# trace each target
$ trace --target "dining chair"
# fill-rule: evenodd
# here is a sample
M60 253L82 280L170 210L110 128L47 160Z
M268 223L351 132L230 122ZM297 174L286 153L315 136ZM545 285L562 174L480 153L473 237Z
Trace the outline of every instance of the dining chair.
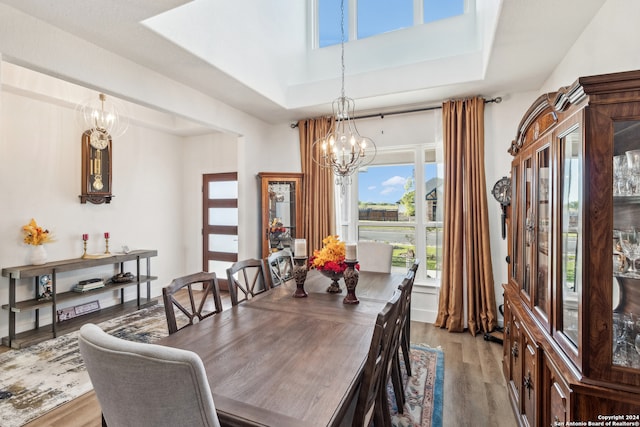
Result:
M259 294L269 289L269 285L266 279L264 261L260 259L248 259L236 262L227 269L229 292L232 305L234 306Z
M199 356L194 352L152 344L132 342L111 336L94 324L86 324L81 327L78 340L81 354L101 408L103 426L117 427L134 425L138 427L174 426L183 425L220 427L212 395L203 363Z
M360 271L377 272L387 273L391 272L393 247L391 244L380 242L360 241L357 243L358 247L358 261L360 265Z
M293 277L293 257L290 249L286 248L284 249L270 254L267 258L267 264L270 277L270 283L272 287L278 286Z
M409 339L406 335L406 324L409 318L408 313L410 306L411 297L415 274L414 270L409 269L406 276L398 287L398 289L401 293L401 298L398 324L394 343L395 347L392 354L391 369L390 374L399 413L403 413L404 404L406 400L400 362L400 353L403 353L405 369L408 376L411 376L410 351Z
M411 312L411 300L413 284L420 264L420 260L416 258L406 274L411 277L411 284L406 296L407 299L404 316L404 326L401 337L401 347L403 355L405 368L408 376L411 376L410 351L410 344Z
M390 353L394 348L393 343L394 333L397 328L401 299L401 292L397 289L391 298L377 316L376 322L367 358L365 363L358 393L356 398L352 416L350 420L348 415L342 424L354 426L363 427L369 426L372 419L376 427L384 427L391 426L391 419L386 392L386 383L385 378L387 365Z
M215 273L203 272L199 272L187 276L176 278L167 286L162 289L165 310L169 334L172 334L185 327L189 326L215 314L222 312L223 308L221 300L218 281ZM176 309L186 317L186 324L183 320L179 328L176 316ZM194 295L194 291L193 287L197 284L202 284L204 290L198 295ZM188 296L190 302L186 308L179 300L183 300L185 291ZM196 299L200 300L196 306ZM177 299L177 293L180 292Z

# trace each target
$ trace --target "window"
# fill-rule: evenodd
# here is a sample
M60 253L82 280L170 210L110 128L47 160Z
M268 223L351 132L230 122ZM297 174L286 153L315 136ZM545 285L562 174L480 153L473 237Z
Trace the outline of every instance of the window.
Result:
M421 260L421 266L418 271L421 281L437 283L440 279L442 248L442 233L443 191L442 164L437 161L435 148L422 146L413 148L391 149L379 150L373 164L359 171L357 181L358 209L357 240L386 242L394 245L392 267L393 271L405 272L416 258Z
M463 14L465 9L465 0L344 0L345 41L351 40L355 37L360 39L421 24L428 23ZM315 5L317 24L317 38L319 47L325 47L341 43L341 0L311 0Z

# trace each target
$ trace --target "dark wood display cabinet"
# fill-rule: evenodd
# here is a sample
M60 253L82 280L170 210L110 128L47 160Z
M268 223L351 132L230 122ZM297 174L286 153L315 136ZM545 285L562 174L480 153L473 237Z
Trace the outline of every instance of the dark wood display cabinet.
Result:
M9 335L2 338L2 345L14 348L21 348L59 335L77 329L84 323L91 321L95 322L118 316L130 311L155 304L156 300L151 298L151 281L158 278L150 275L150 258L157 256L157 250L138 250L123 254L111 255L96 259L86 259L80 258L51 262L41 265L30 265L6 268L2 268L2 276L9 278L9 303L1 307L9 312ZM115 273L126 273L125 267L132 268L125 263L133 264L133 277L126 281L109 283L105 277L105 286L83 292L68 291L58 292L57 287L58 275L77 270L88 270L99 266L113 265ZM57 317L59 307L68 306L71 301L89 296L118 290L120 294L120 304L90 312L69 320L60 321ZM16 325L17 315L35 313L35 321L33 329L16 334ZM52 324L40 325L39 317L41 308L51 310ZM136 300L125 301L124 289L135 285L137 292ZM50 288L47 298L43 298L41 279L46 278ZM24 294L30 289L34 290L32 297L18 301L17 293ZM146 295L141 293L142 284L146 284ZM90 272L86 272L88 278L94 277ZM30 286L28 278L34 280ZM146 268L140 266L144 261Z
M278 173L262 172L257 175L260 179L261 191L262 226L261 240L262 256L266 257L272 252L287 248L293 249L293 240L300 235L302 223L302 173Z
M503 368L512 405L521 426L586 425L608 421L640 423L640 272L640 250L638 239L640 235L640 71L581 77L572 85L539 97L525 113L509 151L514 157L511 168L512 198L509 222L509 281L504 286L504 341Z

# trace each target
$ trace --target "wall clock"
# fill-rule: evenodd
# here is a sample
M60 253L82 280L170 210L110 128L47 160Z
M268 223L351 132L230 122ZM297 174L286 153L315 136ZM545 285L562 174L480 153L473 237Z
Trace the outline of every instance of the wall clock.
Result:
M495 199L501 204L502 212L501 220L502 224L502 238L505 239L506 235L506 219L507 207L511 201L511 195L512 191L511 186L511 179L505 176L501 178L495 183L493 188L492 193Z
M81 203L91 202L95 204L110 203L113 196L112 193L112 143L111 136L105 131L93 128L84 132L82 136L82 192L80 196Z

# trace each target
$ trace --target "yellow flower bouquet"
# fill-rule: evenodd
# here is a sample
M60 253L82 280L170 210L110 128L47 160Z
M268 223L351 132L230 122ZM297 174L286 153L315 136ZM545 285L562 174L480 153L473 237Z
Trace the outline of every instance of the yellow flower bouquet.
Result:
M319 250L315 250L309 260L309 264L310 268L326 272L343 273L347 267L345 261L346 251L346 247L345 243L339 240L338 236L331 235L323 238L323 247ZM359 264L356 264L355 268L359 270Z
M30 220L29 224L23 226L22 230L24 234L24 243L35 246L38 246L43 244L48 243L53 241L53 237L51 233L48 229L44 229L38 225L34 218Z

